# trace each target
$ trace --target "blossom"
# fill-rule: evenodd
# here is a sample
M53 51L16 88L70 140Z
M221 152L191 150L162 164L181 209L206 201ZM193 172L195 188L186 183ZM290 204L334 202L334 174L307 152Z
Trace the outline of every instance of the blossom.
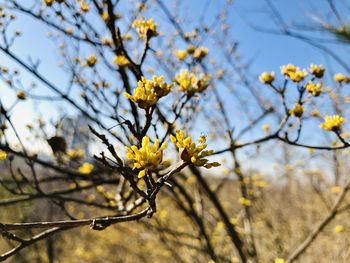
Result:
M309 68L310 73L313 75L317 78L322 78L324 75L325 70L322 64L319 65L311 64Z
M116 55L114 58L113 62L115 62L113 63L119 66L127 66L131 63L130 62L124 55Z
M81 174L89 174L93 171L94 167L93 165L87 162L86 162L82 164L78 169Z
M188 55L187 50L176 50L175 53L176 57L181 61L183 61L187 56Z
M89 11L89 6L86 2L86 1L83 0L80 4L80 10L85 13Z
M322 83L319 83L315 84L311 81L310 81L305 85L305 89L312 95L316 97L320 95L322 90Z
M22 100L26 100L26 93L23 91L19 91L19 93L18 91L16 95L18 99Z
M44 0L44 2L47 6L51 6L53 4L54 0Z
M252 202L251 204L251 200L248 199L243 197L240 197L239 199L239 203L245 206L251 206Z
M203 91L206 90L209 85L210 75L200 74L199 78L192 72L190 73L187 69L185 70L181 70L179 74L176 75L175 80L176 82L179 86L179 90L184 92L189 96L191 96L195 94Z
M282 258L276 258L275 261L275 263L285 263L285 260Z
M193 57L199 60L200 60L205 57L208 53L209 52L208 48L203 47L199 47L195 49L193 55Z
M298 103L296 103L290 111L289 109L289 114L290 114L296 117L301 117L303 115L304 111L304 109L302 105Z
M143 109L147 109L155 105L160 98L167 95L171 90L172 84L167 84L163 82L164 78L163 76L153 76L152 80L148 80L142 76L141 80L138 83L138 87L133 90L134 96L126 92L124 94L125 97L131 100L136 103L139 107Z
M95 54L93 54L91 55L86 58L86 62L87 66L92 67L94 67L97 61L97 58Z
M322 128L328 131L334 131L336 132L340 130L343 124L346 120L345 118L338 115L335 115L331 116L326 116L324 119L324 121L321 125L320 123L320 128Z
M6 159L8 154L6 154L8 153L2 150L0 150L0 161L5 160Z
M143 19L137 20L136 20L132 23L132 27L135 28L140 37L145 38L149 38L155 36L159 35L158 34L156 30L157 29L157 25L155 24L153 19L146 20L142 18Z
M293 66L295 65L289 64L281 67L281 73L286 76L285 77L290 79L294 82L298 83L302 81L307 75L307 72L304 70L302 70L298 67Z
M76 159L74 158L78 159L83 158L85 154L83 150L79 148L75 148L77 149L69 149L67 152L67 156L72 159Z
M334 80L337 82L341 83L345 83L345 84L350 82L350 78L344 75L345 74L338 73L334 75Z
M180 151L180 158L184 161L193 164L197 166L203 166L208 169L214 167L221 166L218 162L209 163L208 159L204 158L212 154L213 154L213 150L205 150L207 146L206 141L206 137L202 135L198 140L198 144L192 141L191 137L185 137L184 131L178 130L176 132L176 136L170 135L171 140L177 147Z
M140 169L138 176L139 179L143 177L149 172L147 171L152 171L156 169L162 162L163 156L163 152L166 147L166 143L162 143L162 146L157 138L152 146L150 143L150 140L148 136L143 136L141 146L140 148L134 145L130 147L126 147L127 155L126 155L129 160L133 162L131 167L135 169Z
M336 233L339 233L344 232L345 229L344 228L342 225L336 225L334 229L335 234Z
M273 72L264 72L260 75L259 79L262 83L266 84L270 84L274 81L275 77L275 73Z

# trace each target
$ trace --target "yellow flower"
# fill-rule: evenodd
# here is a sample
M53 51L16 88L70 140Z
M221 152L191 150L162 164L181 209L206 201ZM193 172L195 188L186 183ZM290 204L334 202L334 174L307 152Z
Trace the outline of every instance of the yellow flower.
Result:
M83 166L82 164L78 169L81 174L89 174L93 171L94 167L93 165L87 162L85 162L84 164L83 162Z
M153 145L150 145L150 140L148 136L143 136L142 143L140 148L134 145L130 147L126 147L127 155L128 160L133 161L132 168L136 169L140 169L138 176L139 179L143 177L149 172L147 171L152 171L156 169L162 162L163 156L163 152L166 147L166 143L163 143L160 147L158 138Z
M341 83L345 83L345 84L350 82L350 78L340 73L338 73L334 75L334 80L337 82Z
M187 50L176 50L175 53L176 57L181 61L183 61L187 56L188 55Z
M138 20L135 20L132 25L133 28L135 28L140 37L145 38L149 38L155 36L159 35L158 34L156 30L157 28L157 26L152 18L146 21L143 17L142 19Z
M340 233L344 232L345 229L344 228L342 225L336 225L334 229L335 234L336 233Z
M306 84L305 88L310 94L316 97L320 95L322 90L322 83L319 83L315 84L311 81L310 81Z
M124 55L117 55L116 57L115 55L114 62L113 60L114 64L115 64L119 66L127 66L131 63L130 62Z
M69 149L67 152L67 156L72 159L74 158L79 159L84 157L84 155L85 155L83 150L79 148L75 148L77 149Z
M82 1L80 4L80 10L85 13L89 11L89 5L85 2L87 1Z
M125 97L131 100L136 103L139 107L143 109L147 109L155 105L160 98L167 95L171 90L172 84L167 84L163 82L164 78L163 76L153 76L152 80L147 80L146 78L142 77L138 83L138 87L133 90L134 96L126 92L124 94Z
M203 166L208 169L214 167L220 166L221 165L217 162L208 163L208 159L204 158L212 154L213 154L213 150L205 150L207 146L206 141L206 137L202 135L198 140L199 143L197 145L189 136L185 137L184 131L176 130L176 136L170 135L171 140L177 147L180 151L180 156L182 160L186 162L191 163L197 166Z
M264 124L263 126L262 124L262 129L265 133L269 133L270 131L270 125L268 124Z
M86 58L86 64L90 67L94 67L97 61L97 58L95 54L93 54L89 56Z
M341 191L341 187L336 185L334 187L333 185L330 189L331 192L334 193L339 193Z
M205 57L208 53L209 52L208 48L203 47L199 47L195 49L193 55L193 57L199 60L200 60Z
M289 114L296 117L301 117L303 115L304 111L304 109L302 105L298 103L297 102L291 110L289 110Z
M200 74L199 78L197 78L195 74L192 72L190 73L187 69L185 70L181 70L179 74L176 75L175 80L178 85L179 85L179 90L184 92L189 96L191 96L195 94L203 91L207 89L209 85L210 75Z
M190 44L189 46L188 44L187 51L189 54L193 54L195 52L196 48L194 45Z
M310 73L316 77L317 78L322 78L324 75L325 70L322 64L319 65L311 64L309 69Z
M328 131L335 131L335 132L339 131L343 124L346 120L346 119L338 115L333 115L335 116L326 116L324 119L324 121L321 125L320 123L320 128L324 129Z
M44 2L47 6L51 6L53 4L54 0L44 0Z
M291 79L292 81L297 83L302 81L307 75L307 72L304 70L302 70L298 67L293 66L295 65L289 64L286 66L282 66L281 69L282 74L286 76L284 77Z
M245 206L251 206L252 204L251 200L247 199L243 197L240 197L239 199L239 203Z
M0 150L0 161L5 160L6 159L8 154L6 154L8 153L2 150Z
M282 258L276 258L275 261L275 263L285 263L285 260Z
M109 20L109 15L107 11L104 11L101 15L102 20L106 22Z
M275 73L273 72L264 72L260 75L259 79L262 83L266 84L270 84L274 81L275 77Z
M24 91L18 91L20 92L16 92L18 93L16 94L18 99L22 100L26 100L26 95Z

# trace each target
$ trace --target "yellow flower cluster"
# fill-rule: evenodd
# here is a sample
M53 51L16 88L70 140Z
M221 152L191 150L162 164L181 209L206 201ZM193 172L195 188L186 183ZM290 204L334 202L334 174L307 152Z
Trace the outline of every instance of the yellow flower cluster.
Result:
M122 67L124 66L128 66L130 63L130 61L123 55L117 55L114 57L114 61L113 59L114 64L115 64Z
M90 67L94 67L97 62L97 58L95 54L93 54L89 56L86 58L86 65Z
M187 50L176 50L175 53L176 57L181 61L182 61L186 58L188 54Z
M8 153L2 150L0 150L0 161L5 160L6 159L8 154L6 154Z
M69 149L67 152L67 156L72 159L78 159L83 158L85 154L83 150L79 148L75 148L77 149Z
M133 28L135 28L140 37L145 38L149 38L155 36L159 35L158 34L156 30L157 29L157 25L155 24L153 19L146 20L142 18L143 19L137 20L135 20L132 25Z
M148 172L156 169L162 162L163 156L163 152L166 147L166 143L162 143L161 147L158 138L153 145L150 145L150 140L148 136L143 136L142 143L140 148L134 145L130 147L126 147L127 154L127 158L132 161L132 168L140 169L138 176L138 178L144 177Z
M251 206L252 204L251 200L248 199L243 197L240 197L239 199L239 203L242 205L247 206Z
M80 4L80 10L85 13L89 11L89 6L85 0L83 0Z
M182 160L186 162L191 163L197 166L203 166L208 169L214 167L221 166L218 162L209 163L208 159L204 158L212 154L213 154L213 150L205 150L207 146L206 141L206 137L201 135L196 145L189 136L185 137L184 131L176 130L176 136L170 135L171 140L177 147L180 151L180 156Z
M294 82L298 83L302 81L307 76L307 72L304 70L302 70L298 67L293 66L295 65L289 64L281 67L281 73L286 76L285 77L290 79Z
M346 84L350 82L350 77L345 76L344 74L338 73L334 75L334 79L335 81L340 83L344 83Z
M86 175L91 173L93 171L94 167L93 165L87 162L86 162L82 164L78 169L81 174L86 174Z
M146 78L142 77L138 83L138 87L133 90L134 96L126 92L124 94L125 97L131 100L136 103L139 107L143 109L147 109L155 105L160 98L167 95L171 90L172 84L168 84L163 82L164 78L163 76L153 76L152 80L147 80Z
M274 81L275 77L275 73L273 72L264 72L260 75L259 79L262 83L266 84L270 84Z
M310 94L316 97L320 95L322 91L322 83L319 83L315 84L311 81L310 81L306 84L305 88Z
M320 65L311 64L309 70L311 74L317 78L322 78L324 76L325 70L322 64Z
M195 74L192 72L190 73L187 69L185 70L181 70L179 74L176 75L175 80L176 82L179 86L179 90L184 92L189 96L191 96L197 93L201 92L207 89L209 85L210 75L200 74L199 78L197 78Z
M289 110L289 114L294 116L297 117L301 117L303 115L304 111L304 109L302 105L298 103L297 102L291 110Z
M206 48L201 46L197 48L196 48L193 53L193 57L199 60L203 59L208 53L209 52L208 48Z
M27 97L25 92L23 91L19 91L19 93L18 91L16 95L18 99L22 100L26 100L26 96Z
M339 131L343 124L345 123L346 119L338 115L333 115L335 116L326 116L324 119L324 121L321 125L320 123L320 128L324 129L328 131Z

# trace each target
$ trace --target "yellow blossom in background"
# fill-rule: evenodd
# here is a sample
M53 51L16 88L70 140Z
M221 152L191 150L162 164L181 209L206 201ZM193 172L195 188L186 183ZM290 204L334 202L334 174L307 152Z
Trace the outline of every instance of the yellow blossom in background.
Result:
M341 191L341 187L336 185L334 187L333 185L330 189L331 192L334 193L339 193Z
M259 76L259 80L263 83L266 84L270 84L274 81L275 77L275 73L273 72L264 72Z
M251 200L248 199L243 197L240 197L239 199L239 203L242 205L247 206L251 206L252 204Z
M195 94L203 91L207 89L209 85L210 75L200 74L198 79L194 72L190 73L186 68L185 70L181 70L180 73L175 76L175 80L176 82L179 86L179 90L184 92L189 96L191 96Z
M140 169L138 176L138 178L142 178L146 175L148 171L154 170L161 165L163 157L163 152L166 147L166 143L160 144L158 138L153 145L150 144L150 140L148 136L143 136L142 143L140 148L134 145L130 147L126 147L127 154L127 158L132 162L132 168Z
M138 87L133 90L134 96L126 92L124 94L125 97L131 100L136 103L139 107L143 109L147 109L155 105L160 98L167 95L171 90L172 84L167 84L163 82L164 78L163 76L153 76L152 80L147 80L146 78L142 77L138 83Z
M24 91L19 91L19 93L18 91L16 95L18 99L22 100L26 100L26 95Z
M89 174L93 171L94 167L93 165L87 162L86 162L82 164L78 169L81 174Z
M158 34L156 30L157 29L157 25L155 24L153 19L146 20L142 18L143 19L137 20L136 20L132 23L132 27L135 28L140 37L145 38L149 38L153 36L157 36Z
M44 2L47 6L51 6L53 4L54 0L44 0Z
M104 11L101 15L102 20L106 22L109 20L109 15L107 11Z
M307 72L304 70L302 70L298 67L293 66L295 65L289 64L281 67L281 72L285 77L290 79L294 82L298 83L302 81L307 75Z
M322 91L322 83L319 83L315 84L311 81L310 81L305 85L305 89L312 95L316 97L320 95Z
M320 123L320 128L324 129L328 131L339 131L343 124L345 123L346 119L338 115L335 115L331 116L326 116L324 119L324 121L321 125Z
M345 74L338 73L333 76L335 77L333 77L336 82L341 83L345 83L345 84L350 82L350 78L344 75Z
M6 154L8 153L2 150L0 150L0 161L5 160L6 159L8 154Z
M199 60L203 59L208 53L209 52L208 48L203 47L199 47L195 49L193 55L193 57Z
M78 148L74 149L69 149L67 152L67 156L72 159L75 158L79 159L84 157L85 154L83 150Z
M207 146L206 141L206 137L202 135L198 140L199 143L197 145L189 136L185 137L184 131L178 130L176 132L176 136L170 135L171 141L176 145L179 150L181 159L186 162L191 163L197 166L203 166L208 169L214 167L221 166L218 162L209 163L208 159L204 158L212 154L213 154L213 150L205 150Z
M262 129L265 133L269 133L270 131L270 125L268 124L264 124L263 126L262 124Z
M336 233L340 233L344 232L345 228L341 225L336 225L334 229L335 234Z
M86 58L86 65L90 67L94 67L97 62L97 58L95 54L93 54L89 56Z
M289 114L296 117L301 117L303 115L304 111L304 109L302 105L298 103L296 103L290 111L289 109Z
M282 258L276 258L275 261L275 263L285 263L285 260Z
M317 78L322 78L324 76L325 70L325 69L322 64L319 65L311 64L309 70L311 74Z
M131 63L130 62L124 55L116 55L114 58L113 62L115 62L113 63L119 66L127 66Z
M188 44L187 51L189 54L193 54L195 52L196 48L194 45L190 44L189 46Z
M80 10L85 13L89 11L89 5L85 2L87 1L82 1L80 4Z
M314 117L318 117L319 115L319 111L317 109L313 109L312 111L311 109L310 115Z
M187 50L176 50L175 53L176 57L181 61L183 61L187 56L188 55Z

